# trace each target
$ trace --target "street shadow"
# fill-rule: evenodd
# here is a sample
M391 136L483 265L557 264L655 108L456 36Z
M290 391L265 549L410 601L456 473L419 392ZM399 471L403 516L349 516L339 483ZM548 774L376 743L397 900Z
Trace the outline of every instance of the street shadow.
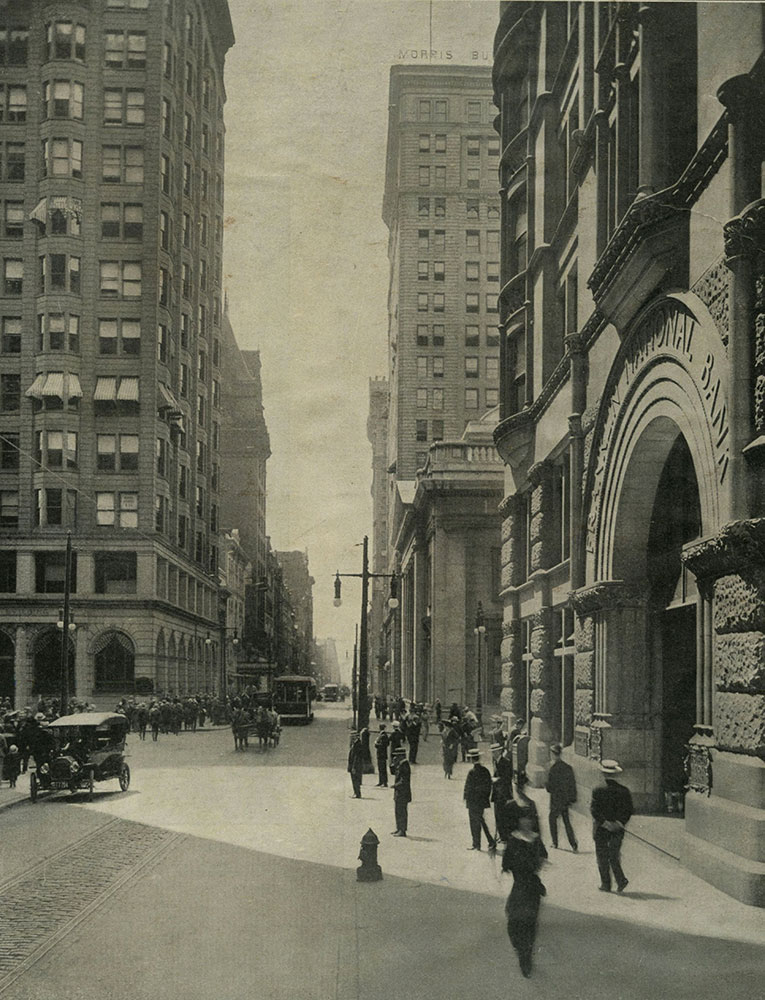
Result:
M433 843L440 842L437 838L432 838L418 837L407 834L407 839L411 841L418 842Z
M637 900L675 901L679 898L656 893L634 891L630 892L626 891L620 894L623 898Z

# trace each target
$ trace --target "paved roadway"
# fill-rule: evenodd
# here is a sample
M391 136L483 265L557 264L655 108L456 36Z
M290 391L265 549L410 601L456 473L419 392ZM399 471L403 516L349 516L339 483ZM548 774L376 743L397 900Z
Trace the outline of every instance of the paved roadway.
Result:
M423 745L414 774L409 839L392 839L392 795L367 777L362 800L353 800L344 767L349 713L344 705L320 705L313 727L286 728L280 748L234 753L231 732L219 730L162 737L157 745L131 738L132 785L127 795L102 784L93 803L68 794L0 811L0 997L16 1000L122 998L206 998L266 1000L387 1000L394 992L405 1000L442 998L444 994L486 998L533 995L550 1000L635 1000L653 996L701 999L723 989L727 1000L760 1000L765 969L765 912L739 905L683 871L675 862L632 841L624 851L631 887L623 896L599 894L585 817L576 817L582 853L554 852L542 875L549 892L542 908L535 969L530 981L521 978L505 933L502 906L510 885L487 854L468 852L469 836L461 796L465 767L459 764L453 782L443 780L434 740ZM384 881L369 885L355 882L359 839L370 825L379 835Z

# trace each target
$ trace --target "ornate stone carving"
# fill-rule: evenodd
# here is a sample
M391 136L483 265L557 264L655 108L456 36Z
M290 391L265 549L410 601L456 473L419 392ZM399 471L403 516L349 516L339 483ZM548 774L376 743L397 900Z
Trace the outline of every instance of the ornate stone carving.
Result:
M754 257L765 249L765 199L759 199L748 206L743 212L726 223L723 228L726 264L730 265L735 259L742 257Z
M765 694L753 694L718 691L714 701L714 728L718 747L723 750L760 756L765 756Z
M602 727L596 723L590 726L589 737L589 755L590 759L600 762L602 759Z
M734 632L765 632L765 566L754 567L747 571L742 568L742 573L735 573L719 577L714 584L714 628L718 635Z
M726 109L727 121L735 125L740 123L748 117L759 114L758 102L761 97L760 89L749 75L743 74L732 77L718 87L717 98Z
M585 757L589 757L590 748L589 747L589 729L577 726L575 730L574 737L574 749L577 756Z
M710 747L704 744L690 743L686 746L687 752L684 763L687 790L711 796L713 781L712 756Z
M765 518L757 518L751 520L732 522L724 526L716 536L698 543L685 551L682 557L684 563L699 580L714 580L727 574L756 569L765 565Z
M574 592L570 596L570 602L578 615L588 615L597 611L608 610L625 607L632 607L644 605L648 599L645 589L641 586L623 581L603 581Z
M765 693L765 635L761 632L733 632L716 637L715 670L718 691L722 691L755 694Z
M729 331L730 279L729 270L723 257L718 262L708 269L691 289L704 303L713 319L723 342L727 347Z
M520 636L522 623L517 619L509 622L505 620L502 624L502 634L503 638L516 638Z

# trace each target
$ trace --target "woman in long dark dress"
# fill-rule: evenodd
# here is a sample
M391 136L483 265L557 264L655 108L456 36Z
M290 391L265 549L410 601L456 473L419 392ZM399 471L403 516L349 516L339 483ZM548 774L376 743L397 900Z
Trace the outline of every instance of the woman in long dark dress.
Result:
M531 972L533 947L535 941L540 901L546 890L537 873L543 861L542 846L538 834L533 830L532 817L527 811L519 816L517 829L510 834L503 858L502 869L513 874L513 886L505 905L508 935L512 944L518 955L520 968L524 976L528 978Z

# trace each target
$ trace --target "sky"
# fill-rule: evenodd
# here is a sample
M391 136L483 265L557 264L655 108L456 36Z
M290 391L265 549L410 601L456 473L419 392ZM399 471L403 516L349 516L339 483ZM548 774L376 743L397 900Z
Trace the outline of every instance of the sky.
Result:
M307 549L314 586L314 631L317 638L336 637L341 664L352 644L360 609L360 580L344 581L342 608L333 607L333 573L361 571L361 539L372 531L371 448L366 436L369 377L387 374L388 231L381 219L386 147L389 73L391 65L423 63L423 51L432 50L432 62L489 66L500 5L494 0L345 0L228 0L237 42L226 58L226 151L224 269L230 317L240 348L261 350L265 415L273 451L267 469L267 527L274 549Z

